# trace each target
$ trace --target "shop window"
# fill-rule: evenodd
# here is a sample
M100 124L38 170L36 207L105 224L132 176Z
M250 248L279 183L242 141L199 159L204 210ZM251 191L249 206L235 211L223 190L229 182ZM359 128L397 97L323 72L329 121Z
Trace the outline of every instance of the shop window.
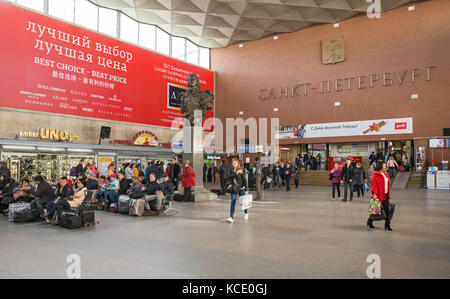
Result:
M18 0L17 3L18 4L25 6L29 8L43 12L44 12L44 0Z
M75 3L75 23L93 30L98 30L98 7L90 2L86 0L76 0Z
M144 47L148 48L152 50L155 50L156 44L156 30L155 26L140 23L139 26L139 44Z
M67 21L72 22L74 21L74 0L48 0L48 13L53 16L60 18Z
M138 23L129 17L124 14L120 13L120 38L126 41L131 42L137 44L138 42Z
M106 34L116 37L117 35L117 11L111 9L101 8L100 6L99 11L99 31Z

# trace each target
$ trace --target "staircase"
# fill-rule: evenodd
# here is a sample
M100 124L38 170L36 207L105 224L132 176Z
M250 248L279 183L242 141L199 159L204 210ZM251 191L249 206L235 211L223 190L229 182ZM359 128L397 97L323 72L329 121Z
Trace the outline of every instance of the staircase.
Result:
M406 186L406 189L419 189L424 188L424 180L421 172L412 172L408 182Z
M331 186L331 182L329 179L329 173L330 172L321 170L303 171L303 170L300 172L299 185L305 185L326 186ZM291 182L293 181L292 179Z

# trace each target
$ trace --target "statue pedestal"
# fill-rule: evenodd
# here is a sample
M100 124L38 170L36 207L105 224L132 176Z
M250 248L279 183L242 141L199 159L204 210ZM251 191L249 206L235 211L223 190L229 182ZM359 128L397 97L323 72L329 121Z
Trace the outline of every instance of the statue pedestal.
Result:
M191 165L195 174L195 185L194 189L195 199L194 201L197 202L211 200L218 200L217 194L211 192L204 188L203 183L203 175L204 155L203 151L196 152L197 150L196 146L199 144L198 141L203 139L203 129L194 127L191 132L192 144L191 142L192 150L192 154L183 154L187 159L191 161Z

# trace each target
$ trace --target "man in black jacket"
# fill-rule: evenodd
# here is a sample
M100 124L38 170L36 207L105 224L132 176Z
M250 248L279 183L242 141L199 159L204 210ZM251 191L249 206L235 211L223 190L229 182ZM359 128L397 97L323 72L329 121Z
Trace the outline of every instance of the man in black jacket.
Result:
M172 158L172 163L170 169L169 175L170 179L174 186L176 191L178 188L178 182L180 171L180 167L176 160L176 158Z
M55 199L56 195L51 186L48 182L46 182L42 176L38 174L34 179L36 186L36 191L30 187L26 187L31 190L31 194L36 198L31 202L32 209L36 209L39 213L40 218L43 219L45 218L44 207L47 203Z
M76 176L78 177L83 174L84 174L84 159L81 159L78 165L77 164L76 172Z
M352 165L351 164L351 159L347 157L346 163L343 168L342 171L340 179L341 179L341 183L344 183L344 200L342 201L346 202L347 200L347 191L349 188L350 194L350 199L348 200L352 201L353 197L353 194L352 181L354 169Z
M96 178L94 173L90 172L88 178L86 182L86 186L88 190L98 190L98 182L97 178Z
M156 205L156 209L159 210L161 207L162 203L164 199L164 195L162 191L162 186L156 182L156 174L151 172L149 180L146 184L142 189L147 195L145 197L146 203L149 204Z
M6 213L10 212L8 210L9 204L13 203L14 201L13 195L15 190L19 185L19 183L13 179L8 177L7 175L2 175L3 181L3 186L4 186L1 194L0 195L0 209L2 213Z
M62 177L61 176L60 181L57 185L56 190L56 199L48 202L45 207L47 212L45 215L44 224L48 224L51 223L51 219L52 219L55 212L57 203L61 200L66 200L72 196L74 195L74 191L72 187L68 184L68 178L66 177Z
M120 171L118 176L119 180L119 190L118 192L119 196L122 195L127 195L128 193L128 191L131 186L131 180L125 178L125 173L122 171Z
M164 196L168 196L172 195L175 189L175 187L173 183L170 180L168 175L164 175L163 178L163 182L161 185L161 192L162 192Z
M226 194L226 188L227 184L226 183L227 178L228 168L225 163L225 160L222 160L221 163L221 165L219 169L220 182L223 195L224 194Z

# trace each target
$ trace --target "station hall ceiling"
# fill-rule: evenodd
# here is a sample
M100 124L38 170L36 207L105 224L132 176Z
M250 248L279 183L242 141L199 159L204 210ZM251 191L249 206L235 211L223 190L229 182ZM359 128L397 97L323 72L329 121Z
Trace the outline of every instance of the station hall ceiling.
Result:
M245 41L257 40L274 34L294 32L315 24L335 23L365 12L370 4L365 0L90 0L103 7L116 9L141 22L156 25L170 34L186 38L198 45L203 47L214 48L226 47L233 44ZM381 0L381 11L384 12L418 0Z

